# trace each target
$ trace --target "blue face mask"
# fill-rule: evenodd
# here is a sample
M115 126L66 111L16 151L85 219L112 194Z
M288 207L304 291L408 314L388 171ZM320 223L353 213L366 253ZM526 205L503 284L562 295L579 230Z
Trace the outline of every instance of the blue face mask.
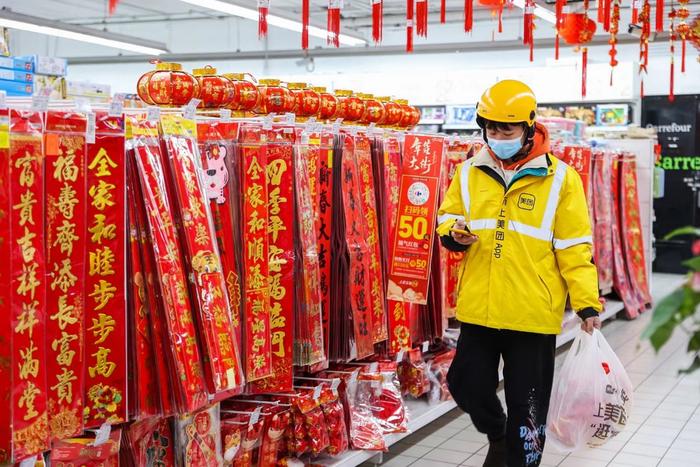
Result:
M522 136L514 139L502 140L489 139L488 144L495 155L502 160L507 160L516 155L523 145Z

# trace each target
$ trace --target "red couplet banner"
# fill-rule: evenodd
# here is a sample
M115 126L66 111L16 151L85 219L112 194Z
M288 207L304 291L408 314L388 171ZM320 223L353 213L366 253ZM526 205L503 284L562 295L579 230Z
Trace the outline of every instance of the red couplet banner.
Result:
M439 182L445 141L443 137L408 134L405 139L403 163L399 194L398 219L393 239L392 254L390 266L387 299L420 304L426 304L430 271L437 205L439 194Z

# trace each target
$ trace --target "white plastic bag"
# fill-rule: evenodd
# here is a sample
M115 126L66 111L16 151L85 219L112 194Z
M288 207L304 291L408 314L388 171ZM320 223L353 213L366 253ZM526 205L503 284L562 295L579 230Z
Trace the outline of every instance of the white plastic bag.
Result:
M587 446L592 447L601 446L621 432L628 422L632 408L633 386L622 364L599 330L594 330L592 335L582 331L577 336L570 349L553 388L548 415L547 442L559 450L565 452L572 452Z

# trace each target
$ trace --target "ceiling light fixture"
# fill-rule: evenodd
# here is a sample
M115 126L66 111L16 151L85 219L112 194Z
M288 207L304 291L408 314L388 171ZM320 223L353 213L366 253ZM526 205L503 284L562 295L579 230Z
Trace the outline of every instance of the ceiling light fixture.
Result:
M165 44L115 33L108 32L33 16L16 13L8 9L0 9L0 27L4 27L46 35L89 43L123 50L148 55L159 55L168 52Z
M179 0L195 6L201 7L258 22L259 12L255 9L234 4L218 0ZM275 15L268 13L267 18L268 24L274 26L300 33L302 32L302 22ZM355 46L366 45L367 41L361 38L351 36L344 34L339 34L339 42L344 45ZM326 30L313 26L308 26L309 35L317 38L326 39L328 34Z
M556 24L556 17L555 13L548 9L536 4L534 7L534 15L552 24ZM525 10L525 0L513 0L512 4L521 9Z

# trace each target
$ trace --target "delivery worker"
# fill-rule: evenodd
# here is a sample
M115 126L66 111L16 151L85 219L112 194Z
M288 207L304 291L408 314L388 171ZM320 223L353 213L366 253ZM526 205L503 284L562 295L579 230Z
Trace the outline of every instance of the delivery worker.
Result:
M581 180L576 171L552 155L547 128L535 122L536 98L528 86L516 80L503 80L486 90L477 105L477 120L487 145L472 158L458 166L439 211L438 230L444 248L465 252L460 271L456 317L462 324L455 357L448 374L449 389L460 408L469 414L477 430L487 435L490 445L484 466L504 467L536 466L540 463L545 440L545 428L554 371L556 335L560 333L567 297L583 322L581 327L589 332L600 327L597 272L592 260L592 238L588 209ZM497 396L500 357L505 361L503 371L507 417Z

